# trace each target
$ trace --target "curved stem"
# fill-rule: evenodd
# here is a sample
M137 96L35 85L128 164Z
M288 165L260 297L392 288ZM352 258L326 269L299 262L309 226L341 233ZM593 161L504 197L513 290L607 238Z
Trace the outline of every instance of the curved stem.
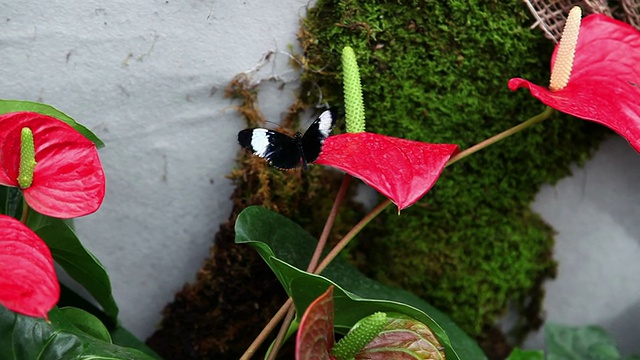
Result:
M313 271L317 265L330 233L338 213L338 210L345 197L348 186L352 178L350 174L345 174L340 188L324 227L313 255L307 268L307 272Z
M392 203L389 199L385 199L368 214L349 231L332 249L313 272L313 273L318 274L324 270L329 264L350 241L371 221L378 215L388 206Z
M275 328L280 321L284 318L292 304L292 299L288 297L288 299L281 307L263 329L250 345L245 352L241 357L240 360L249 360L256 352L260 346L265 340L268 336Z
M348 174L345 174L340 188L336 196L335 200L315 249L307 269L307 272L311 272L316 266L325 246L338 213L339 208L344 199L350 183L352 176ZM288 329L293 319L295 312L294 308L292 306L291 299L289 297L286 316L283 321L267 360L273 360L277 355L279 349L284 340ZM263 340L257 345L258 346L261 344Z
M21 222L26 225L29 213L29 206L23 196L23 207L21 216L20 221Z
M480 150L501 140L517 133L529 127L550 117L555 110L550 107L546 107L546 109L541 113L511 128L489 138L457 154L450 159L445 166L448 166Z
M292 304L290 304L279 331L274 342L271 350L268 355L267 360L274 360L277 355L286 335L290 325L293 320L295 313L295 309Z

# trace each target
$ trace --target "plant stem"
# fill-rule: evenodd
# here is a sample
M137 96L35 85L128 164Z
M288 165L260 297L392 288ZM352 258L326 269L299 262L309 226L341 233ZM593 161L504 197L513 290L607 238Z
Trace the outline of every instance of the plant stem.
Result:
M20 222L26 225L27 223L28 216L29 212L29 206L23 196L23 207Z
M288 309L275 340L267 358L267 360L274 360L279 352L280 347L284 341L284 338L290 325L293 320L295 313L295 307L290 304Z
M457 154L450 159L445 166L448 166L478 151L503 139L521 131L529 127L550 117L553 113L554 109L550 107L546 107L546 109L541 113L511 128L489 138Z
M341 204L344 199L350 183L352 176L345 173L342 183L331 210L324 227L313 255L307 268L307 272L311 272L316 268L323 250L325 246L338 213L338 210Z
M316 269L314 269L313 273L318 274L324 270L329 264L338 254L363 228L386 208L386 207L392 203L389 199L385 199L353 227L336 245L327 255Z
M292 299L288 297L288 299L281 307L263 329L259 334L241 357L240 360L249 360L256 352L260 346L264 341L286 314L289 310L292 304Z
M350 183L352 176L348 174L345 174L340 188L337 194L330 212L322 232L307 269L307 272L311 272L316 266L319 260L325 246L338 213L339 208L344 199ZM286 316L282 323L276 339L275 339L267 360L271 360L275 359L289 327L293 319L295 311L290 302ZM292 301L290 297L288 301Z

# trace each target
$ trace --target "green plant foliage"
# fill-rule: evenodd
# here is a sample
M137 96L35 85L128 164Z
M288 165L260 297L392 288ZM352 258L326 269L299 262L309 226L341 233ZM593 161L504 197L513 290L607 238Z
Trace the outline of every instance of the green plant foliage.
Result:
M106 334L100 321L87 314L81 314L82 310L76 309L70 321L65 311L55 308L49 312L51 323L47 323L44 319L30 317L17 314L0 306L0 334L4 334L0 338L0 360L27 359L52 360L93 359L150 360L154 358L134 349L124 348L113 344L109 341L105 341ZM75 321L83 321L83 330L77 327ZM87 330L94 326L98 328Z
M50 217L32 211L27 220L27 224L48 246L54 259L65 271L71 277L87 290L102 307L105 313L113 323L117 323L118 307L113 297L110 279L106 270L99 260L88 250L83 246L73 230L64 220Z
M547 324L545 327L545 339L547 359L552 360L570 359L599 360L623 360L640 359L640 356L622 357L616 347L614 340L608 335L604 329L596 326L573 327L556 324Z
M544 107L525 92L510 93L506 85L509 77L522 77L547 82L552 44L528 27L533 21L521 2L474 0L376 2L321 0L309 12L301 33L301 41L309 70L304 74L307 86L322 84L324 100L339 102L341 93L340 54L344 46L352 46L358 58L369 131L435 143L456 143L463 149L511 127L540 112ZM480 338L506 310L509 303L515 304L522 314L520 326L537 325L541 296L541 283L556 271L552 258L553 230L528 208L541 184L555 181L569 174L569 163L584 161L604 134L602 128L561 114L505 140L450 167L426 197L398 216L396 209L391 209L375 220L358 239L359 245L350 252L366 272L381 280L410 290L447 312L469 333Z
M607 334L605 330L597 326L580 326L574 327L551 323L545 324L545 334L546 356L544 351L536 350L523 350L516 348L509 356L506 360L540 360L544 359L555 360L573 359L594 360L636 360L640 359L640 355L625 356L621 356L615 345L614 340Z
M428 325L446 349L447 357L451 359L481 359L486 358L473 341L443 314L411 293L383 285L366 277L343 259L337 258L319 277L299 269L306 268L316 243L315 239L302 228L290 220L276 213L261 207L251 206L242 211L238 216L235 226L236 243L249 244L257 250L274 272L289 295L293 298L298 314L303 314L305 309L332 284L336 286L334 291L335 309L335 330L345 333L362 318L378 311L403 313Z
M68 321L80 330L91 337L107 342L111 343L112 341L109 331L99 319L91 314L81 309L72 307L60 308L60 311L67 321Z
M544 352L536 350L522 350L518 348L515 348L506 360L544 360Z
M120 323L115 323L113 319L109 317L100 309L63 284L61 284L61 295L58 305L63 311L62 316L67 317L72 317L66 310L70 309L88 313L92 315L104 324L103 328L107 328L112 343L119 346L138 350L145 353L153 358L160 359L161 357L139 339L126 329L122 327ZM87 330L78 325L78 321L69 320L86 333ZM93 335L91 336L99 338L103 337L106 338L106 334L99 336ZM98 325L93 325L94 331L99 329ZM87 322L83 324L86 326Z

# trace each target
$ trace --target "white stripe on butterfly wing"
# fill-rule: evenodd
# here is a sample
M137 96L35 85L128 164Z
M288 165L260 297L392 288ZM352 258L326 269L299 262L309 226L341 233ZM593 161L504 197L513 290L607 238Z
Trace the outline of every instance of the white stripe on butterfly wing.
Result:
M321 133L325 138L329 136L331 131L333 127L333 121L330 110L325 110L319 117L319 130Z
M270 130L259 128L253 130L251 141L251 147L255 154L263 158L267 156L267 151L270 145L268 131Z

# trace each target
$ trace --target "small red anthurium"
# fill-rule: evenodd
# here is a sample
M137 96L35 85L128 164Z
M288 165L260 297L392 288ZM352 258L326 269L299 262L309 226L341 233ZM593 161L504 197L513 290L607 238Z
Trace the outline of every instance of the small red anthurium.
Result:
M547 105L562 112L606 126L625 138L640 153L640 32L630 25L599 14L593 14L585 17L580 26L579 11L576 28L568 29L571 17L570 13L561 42L557 47L552 58L552 84L549 88L537 85L520 78L512 78L507 85L514 91L521 87L528 88L532 95ZM577 36L577 41L574 45L572 57L566 58L561 54L565 37L573 39ZM562 81L558 87L553 85L556 68L568 69L566 81ZM555 66L563 63L567 63L562 66Z
M331 360L335 359L331 355L331 349L334 344L334 318L333 286L330 286L327 291L317 298L309 306L302 317L296 339L296 360Z
M72 127L56 118L33 112L18 112L0 115L0 185L20 187L27 203L34 210L42 214L58 218L70 218L87 215L96 211L102 203L105 193L105 178L95 145Z
M47 313L58 302L60 290L54 267L54 263L49 248L33 231L14 218L4 215L0 215L0 304L13 311L26 315L47 318Z
M432 144L398 138L367 132L357 132L331 136L326 139L323 145L321 154L315 163L332 166L358 178L392 200L401 210L410 206L424 196L435 183L449 160L458 150L458 146L454 144Z

